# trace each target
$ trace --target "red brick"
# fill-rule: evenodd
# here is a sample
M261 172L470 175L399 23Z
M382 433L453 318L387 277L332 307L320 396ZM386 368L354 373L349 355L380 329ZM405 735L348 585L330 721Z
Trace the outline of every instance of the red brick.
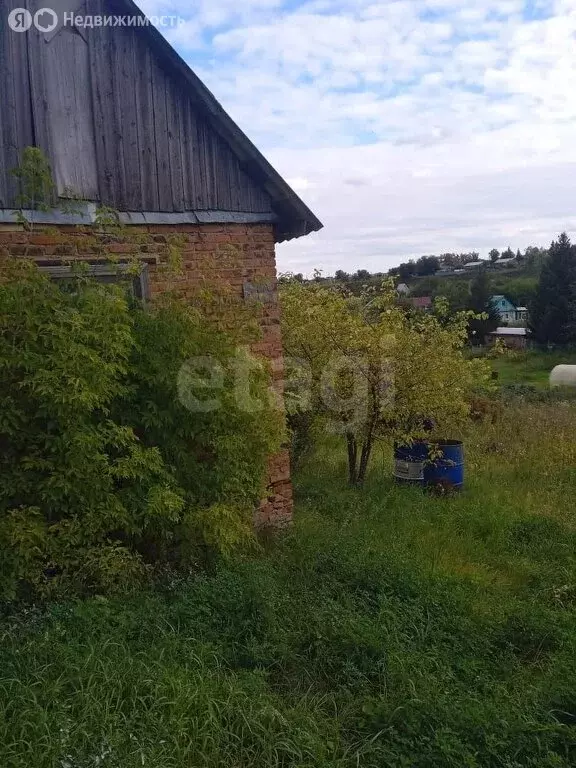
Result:
M52 246L59 245L62 241L61 236L46 235L42 234L37 235L31 234L29 237L29 242L31 245L46 246Z
M118 254L134 253L138 251L138 245L131 243L113 243L105 245L106 251L111 253ZM87 252L90 249L86 249Z

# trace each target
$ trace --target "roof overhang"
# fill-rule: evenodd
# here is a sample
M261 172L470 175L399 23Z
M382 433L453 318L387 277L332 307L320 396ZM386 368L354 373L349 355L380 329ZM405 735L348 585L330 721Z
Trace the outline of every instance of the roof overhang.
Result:
M196 104L201 110L213 128L229 145L248 175L261 185L271 197L273 208L278 218L276 229L276 241L279 242L303 236L323 228L322 223L266 159L258 149L230 117L211 92L176 51L153 25L141 26L143 34L147 34L150 42L160 58L180 77L194 95ZM135 16L146 17L133 0L108 0L111 7L121 13Z

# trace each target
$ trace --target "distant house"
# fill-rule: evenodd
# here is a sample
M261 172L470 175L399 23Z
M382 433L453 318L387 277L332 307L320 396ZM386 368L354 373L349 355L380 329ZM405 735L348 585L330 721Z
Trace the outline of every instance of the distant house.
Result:
M462 269L472 271L479 268L487 266L487 262L483 260L479 260L475 261L471 261L463 265Z
M526 307L517 307L504 295L493 295L491 298L493 306L497 310L504 325L517 326L522 326L526 324L528 311Z
M499 339L504 343L506 347L513 349L525 349L527 345L527 329L518 327L498 327L496 330L490 333L487 340L489 344L494 344L497 339Z
M405 283L400 283L397 287L397 293L401 295L406 296L410 294L410 290L409 286Z
M413 297L407 300L414 308L426 311L432 310L432 298L428 296L422 296L420 297Z

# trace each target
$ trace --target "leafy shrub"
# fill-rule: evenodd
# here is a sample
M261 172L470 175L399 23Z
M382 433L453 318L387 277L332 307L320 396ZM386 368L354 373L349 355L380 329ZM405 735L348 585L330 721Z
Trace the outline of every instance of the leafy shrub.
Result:
M201 314L171 301L149 311L130 306L120 286L107 286L77 277L66 291L42 276L33 265L9 263L3 272L0 293L0 596L13 598L19 585L46 595L58 590L124 590L144 578L145 564L168 559L186 561L197 547L204 544L227 551L251 536L250 514L261 493L267 455L279 444L280 420L269 397L267 371L254 363L245 378L255 406L248 410L237 392L236 340L210 327ZM223 372L217 393L219 408L190 411L190 399L207 397L196 378L182 384L179 373L187 359L197 356L209 357Z
M313 432L314 422L314 417L312 413L308 412L296 412L287 414L287 423L290 434L290 456L292 467L298 467L312 451L314 446Z
M407 313L398 305L396 292L391 281L384 281L379 291L370 290L357 297L347 296L338 288L289 280L282 285L281 293L284 351L309 374L300 378L310 397L301 396L301 406L297 412L323 417L332 432L340 435L347 450L349 483L358 486L364 482L376 443L383 439L409 445L414 439L427 438L436 424L440 435L462 429L470 412L469 395L480 386L491 387L487 361L467 357L464 352L470 313L464 312L450 318L445 300L436 300L434 313Z

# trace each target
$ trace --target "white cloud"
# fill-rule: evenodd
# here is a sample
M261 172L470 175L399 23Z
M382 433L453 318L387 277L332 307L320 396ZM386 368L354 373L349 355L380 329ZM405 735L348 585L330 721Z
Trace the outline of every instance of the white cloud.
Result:
M279 247L279 265L286 270L384 268L407 256L459 248L524 247L530 243L546 243L563 228L576 228L576 215L571 211L576 163L576 3L572 0L340 0L316 0L288 5L279 0L222 0L215 5L203 0L193 6L183 0L148 0L142 4L147 13L178 12L187 19L187 26L167 34L236 120L320 216L327 227L320 233Z

